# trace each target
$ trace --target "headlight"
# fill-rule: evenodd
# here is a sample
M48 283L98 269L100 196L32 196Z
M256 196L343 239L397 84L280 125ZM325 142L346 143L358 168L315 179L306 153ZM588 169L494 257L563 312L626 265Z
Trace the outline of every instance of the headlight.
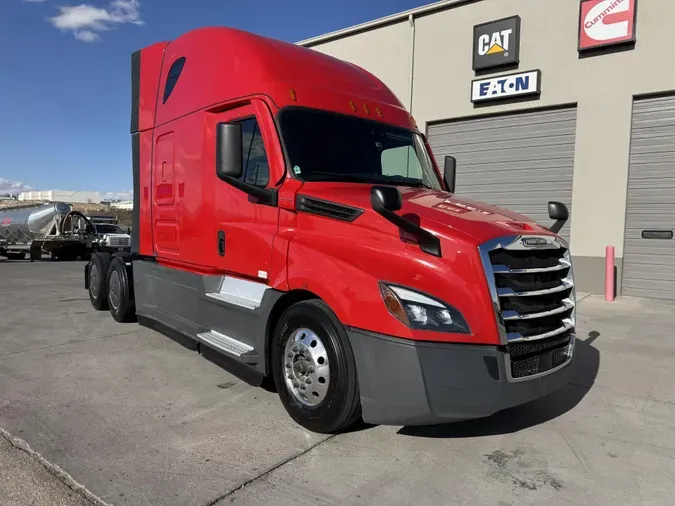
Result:
M470 334L470 329L463 316L458 310L451 306L421 293L402 287L380 283L381 292L385 303L391 314L411 329Z

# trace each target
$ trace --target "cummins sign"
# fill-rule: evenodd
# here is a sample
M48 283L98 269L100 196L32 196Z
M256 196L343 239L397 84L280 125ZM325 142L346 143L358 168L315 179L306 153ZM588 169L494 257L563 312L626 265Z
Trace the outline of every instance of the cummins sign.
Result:
M579 51L582 51L619 44L635 42L636 38L637 0L582 0L580 6L579 29Z

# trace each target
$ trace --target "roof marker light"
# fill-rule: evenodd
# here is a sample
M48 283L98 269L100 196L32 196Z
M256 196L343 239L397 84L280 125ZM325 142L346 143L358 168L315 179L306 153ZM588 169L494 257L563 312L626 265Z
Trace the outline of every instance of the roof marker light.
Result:
M350 100L349 103L351 108L353 112L356 112L357 110L356 106L352 100Z
M365 105L363 106L366 113L366 114L371 115L370 110L367 104L363 104Z
M290 96L293 102L297 101L297 96L295 90L291 88L289 91Z
M381 118L383 118L383 114L379 107L376 107L376 111L378 116Z

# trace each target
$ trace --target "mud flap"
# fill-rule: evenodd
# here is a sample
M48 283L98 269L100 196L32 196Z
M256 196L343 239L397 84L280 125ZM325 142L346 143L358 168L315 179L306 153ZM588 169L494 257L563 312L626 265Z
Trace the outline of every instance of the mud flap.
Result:
M41 242L35 241L31 243L29 256L30 262L32 262L36 260L41 260L42 256L42 247L43 243Z

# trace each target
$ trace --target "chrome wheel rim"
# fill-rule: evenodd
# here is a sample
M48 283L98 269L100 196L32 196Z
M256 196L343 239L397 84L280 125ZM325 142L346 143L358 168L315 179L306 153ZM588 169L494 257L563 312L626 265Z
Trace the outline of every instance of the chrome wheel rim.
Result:
M287 389L302 405L313 406L320 404L326 397L330 381L330 368L326 349L320 338L312 331L306 328L301 328L293 332L286 343L284 355L282 359L283 372Z
M114 309L118 309L120 305L121 291L121 282L119 274L117 271L113 271L110 276L109 285L110 283L109 292L111 305L112 305Z
M97 298L99 293L98 284L98 267L93 263L90 267L89 276L89 281L90 291L93 297Z

